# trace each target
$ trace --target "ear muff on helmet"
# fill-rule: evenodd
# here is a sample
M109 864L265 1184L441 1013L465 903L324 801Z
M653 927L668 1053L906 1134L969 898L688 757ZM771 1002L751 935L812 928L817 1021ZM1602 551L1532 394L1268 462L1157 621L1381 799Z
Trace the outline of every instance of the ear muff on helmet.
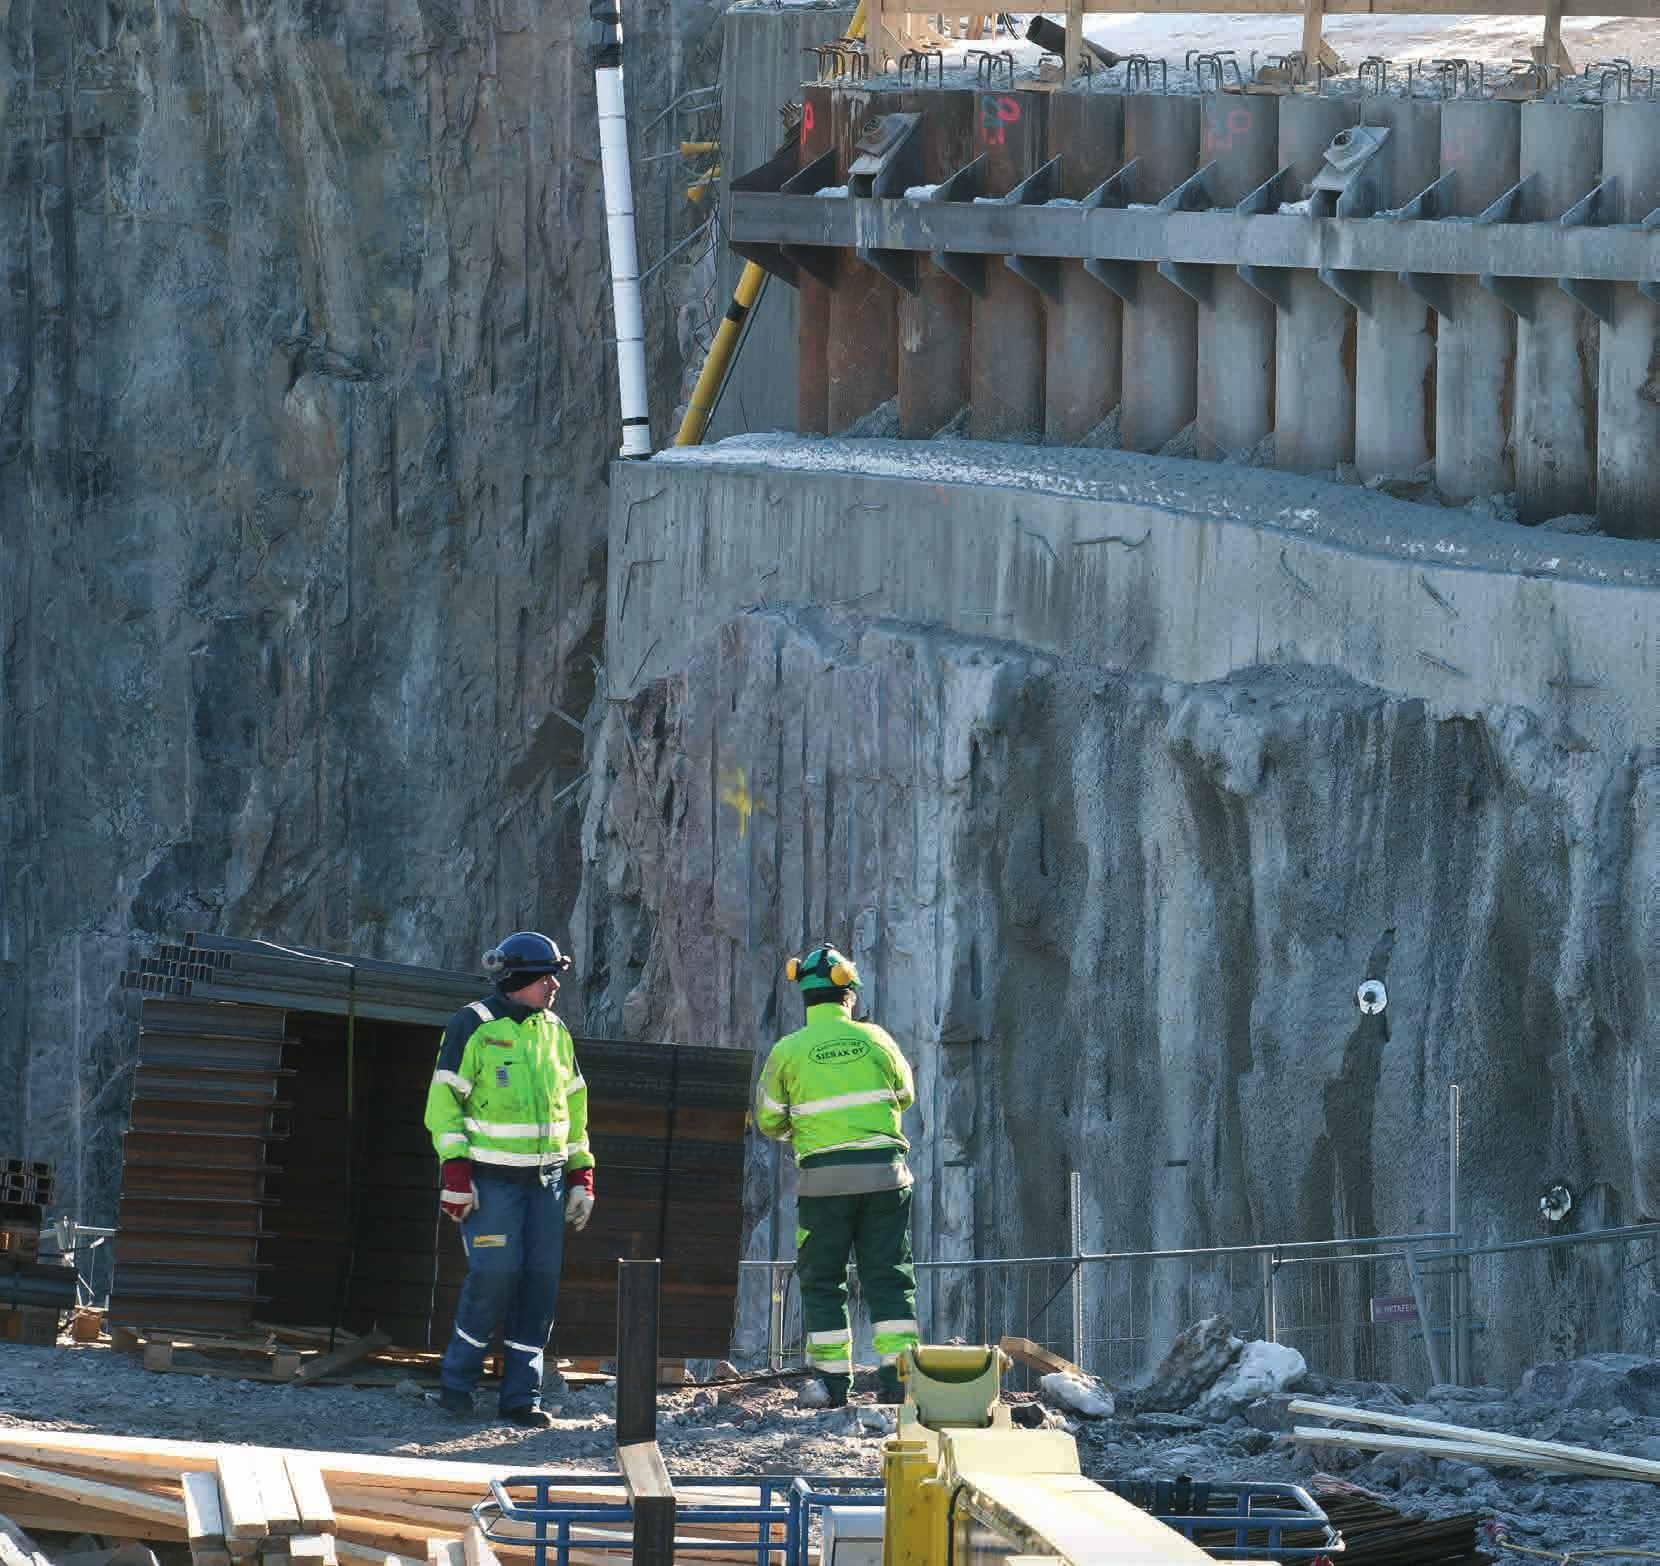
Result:
M792 957L786 964L785 973L788 980L799 985L807 992L823 988L846 989L860 988L860 979L856 965L833 947L826 945L815 949L802 958Z

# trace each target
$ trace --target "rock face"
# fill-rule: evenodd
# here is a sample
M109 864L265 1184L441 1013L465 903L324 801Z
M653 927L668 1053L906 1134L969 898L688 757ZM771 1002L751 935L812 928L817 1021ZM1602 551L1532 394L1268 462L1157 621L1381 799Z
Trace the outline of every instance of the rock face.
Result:
M468 965L503 926L564 926L575 892L584 717L595 685L604 587L605 464L618 445L597 131L580 0L417 0L175 6L20 0L0 13L0 626L5 699L0 714L0 1101L0 1150L58 1160L64 1205L88 1222L111 1217L133 1028L112 988L136 937L217 928L412 960ZM629 92L638 124L687 87L712 80L719 46L713 5L649 0L630 10ZM645 262L662 251L670 164L658 164L639 192ZM678 367L671 338L656 373L659 428ZM672 300L648 288L656 342Z
M1629 1354L1606 1353L1536 1366L1526 1372L1520 1394L1528 1400L1574 1409L1592 1409L1606 1412L1617 1407L1646 1417L1660 1417L1660 1361Z
M589 1017L619 1031L767 1046L801 1015L781 972L786 956L821 936L845 942L868 979L864 1002L914 1060L920 1254L941 1258L1065 1254L1068 1176L1081 1172L1085 1249L1122 1250L1441 1229L1446 1216L1446 1083L1464 1086L1463 1197L1469 1231L1498 1241L1529 1233L1551 1180L1575 1179L1587 1228L1650 1213L1660 1171L1645 1063L1653 1059L1660 767L1648 749L1615 756L1553 744L1523 711L1455 719L1332 673L1292 665L1195 685L1081 669L1004 644L804 612L757 611L730 622L689 657L684 673L611 708L597 750L583 845L588 870L577 927L590 954ZM1615 1249L1478 1259L1471 1278L1477 1376L1509 1386L1545 1345L1569 1354L1645 1317ZM1261 1336L1261 1271L1182 1262L1085 1268L1087 1368L1120 1383L1144 1374L1177 1330L1212 1311ZM1424 1350L1396 1329L1365 1329L1368 1293L1405 1292L1405 1270L1296 1267L1280 1278L1280 1333L1325 1374L1422 1379ZM924 1336L1016 1331L1069 1343L1065 1277L938 1270L924 1279ZM792 1173L776 1147L756 1147L750 1172L754 1256L789 1256ZM1355 991L1369 977L1387 983L1388 1010L1363 1014Z

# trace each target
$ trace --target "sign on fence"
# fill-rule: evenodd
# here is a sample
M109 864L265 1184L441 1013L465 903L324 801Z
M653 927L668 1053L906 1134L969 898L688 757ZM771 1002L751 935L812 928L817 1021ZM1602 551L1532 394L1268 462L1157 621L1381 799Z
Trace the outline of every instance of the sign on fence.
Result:
M1418 1323L1419 1316L1415 1300L1412 1295L1398 1296L1372 1297L1370 1301L1371 1322L1375 1325L1398 1323Z

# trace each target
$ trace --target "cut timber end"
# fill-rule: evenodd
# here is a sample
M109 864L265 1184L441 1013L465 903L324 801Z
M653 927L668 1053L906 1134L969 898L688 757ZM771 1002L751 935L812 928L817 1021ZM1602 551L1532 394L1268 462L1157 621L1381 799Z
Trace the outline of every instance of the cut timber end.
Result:
M181 1486L185 1510L186 1526L193 1557L205 1552L224 1550L226 1531L221 1509L219 1484L212 1473L192 1472L181 1475Z
M160 1372L170 1371L172 1366L174 1347L170 1341L149 1341L142 1344L142 1359L144 1368L149 1371Z
M238 1542L255 1541L269 1535L270 1527L266 1514L255 1451L243 1452L228 1450L219 1454L217 1466L223 1518L232 1555L252 1552L238 1550Z
M258 1454L254 1460L266 1520L270 1534L283 1536L299 1534L304 1530L300 1510L283 1456L279 1452L267 1450Z
M429 1537L427 1541L427 1566L466 1566L465 1548L461 1540L452 1538L435 1538Z
M303 1454L289 1453L284 1455L283 1462L299 1514L303 1532L308 1535L328 1535L334 1531L335 1521L334 1509L316 1462Z

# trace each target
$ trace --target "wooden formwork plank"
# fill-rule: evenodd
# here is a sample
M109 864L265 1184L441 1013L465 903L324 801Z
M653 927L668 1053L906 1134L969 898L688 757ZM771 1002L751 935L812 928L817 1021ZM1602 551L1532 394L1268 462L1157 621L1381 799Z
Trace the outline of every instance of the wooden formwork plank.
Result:
M201 1550L224 1549L227 1530L223 1518L219 1486L216 1476L210 1473L191 1472L180 1475L186 1527L193 1554Z
M331 1534L334 1528L334 1511L330 1496L315 1460L307 1454L295 1452L284 1454L283 1461L299 1514L304 1534Z
M259 1540L269 1534L270 1526L265 1513L265 1502L256 1457L257 1450L221 1449L217 1458L217 1472L227 1541ZM232 1554L237 1553L236 1545L232 1542Z

